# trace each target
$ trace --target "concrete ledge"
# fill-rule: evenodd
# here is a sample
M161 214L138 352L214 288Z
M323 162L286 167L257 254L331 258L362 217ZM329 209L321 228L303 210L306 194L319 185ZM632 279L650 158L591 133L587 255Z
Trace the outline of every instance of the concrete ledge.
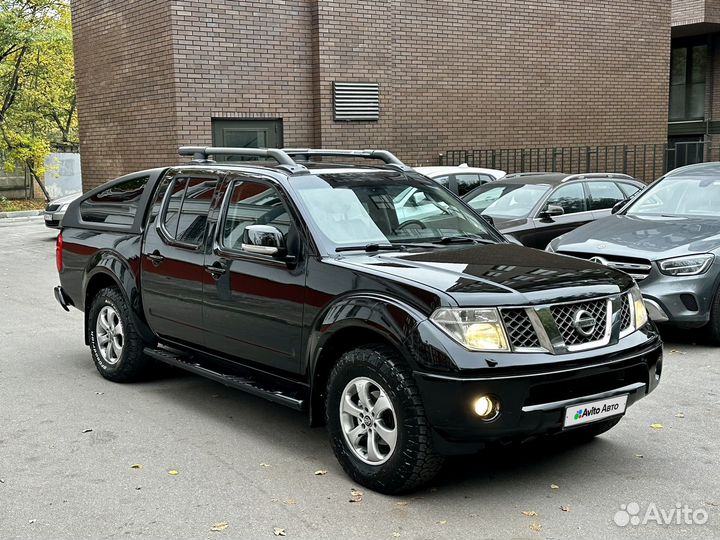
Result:
M30 210L28 211L0 212L0 219L23 218L38 216L42 214L43 210Z

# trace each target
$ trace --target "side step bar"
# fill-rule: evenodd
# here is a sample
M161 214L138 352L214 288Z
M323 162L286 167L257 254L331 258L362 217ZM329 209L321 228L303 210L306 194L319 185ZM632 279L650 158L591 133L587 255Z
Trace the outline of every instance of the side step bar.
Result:
M207 368L197 363L193 362L190 356L182 355L166 349L145 348L143 353L154 359L221 383L229 387L235 388L279 404L298 410L303 410L305 406L305 401L284 393L280 390L267 388L257 381L249 377L243 377L221 373Z

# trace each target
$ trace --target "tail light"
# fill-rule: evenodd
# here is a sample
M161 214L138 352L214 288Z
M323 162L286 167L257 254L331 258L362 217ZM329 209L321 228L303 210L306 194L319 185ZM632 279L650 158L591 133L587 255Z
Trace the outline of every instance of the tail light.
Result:
M56 241L56 264L58 272L62 272L63 268L63 241L62 232L58 234Z

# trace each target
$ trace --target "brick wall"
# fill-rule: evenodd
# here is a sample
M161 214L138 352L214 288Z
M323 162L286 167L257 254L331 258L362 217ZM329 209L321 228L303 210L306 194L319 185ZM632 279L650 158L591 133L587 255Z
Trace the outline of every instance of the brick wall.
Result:
M264 0L161 0L120 2L77 0L73 2L83 161L86 185L141 167L173 161L177 144L210 144L212 118L282 118L286 146L373 147L389 148L411 163L435 163L438 153L449 148L660 142L666 138L671 5L665 0L574 0L539 2L528 0L446 0L287 0L283 2ZM380 122L334 122L332 108L332 82L379 82L381 94ZM150 151L137 155L143 144L150 144Z
M86 188L102 183L124 173L164 163L176 153L178 137L175 110L175 81L170 44L171 40L170 9L168 2L161 0L79 0L72 3L76 75L78 96L83 182Z
M705 16L705 8L706 0L672 0L671 7L671 15L672 26L679 26L704 22Z

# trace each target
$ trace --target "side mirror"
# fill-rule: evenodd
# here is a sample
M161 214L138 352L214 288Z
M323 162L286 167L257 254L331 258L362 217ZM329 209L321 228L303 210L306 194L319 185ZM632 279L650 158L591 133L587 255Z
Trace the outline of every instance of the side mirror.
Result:
M616 214L619 211L628 203L630 199L629 198L618 202L612 207L611 212L612 214Z
M554 205L548 205L544 211L540 212L539 217L543 219L549 219L553 217L560 216L564 214L564 210L562 207Z
M486 222L492 226L494 227L495 223L494 224L494 219L493 217L489 215L481 214L481 218Z
M246 227L243 233L241 249L246 252L255 254L277 256L283 256L286 252L284 236L277 228L269 225L251 225Z

